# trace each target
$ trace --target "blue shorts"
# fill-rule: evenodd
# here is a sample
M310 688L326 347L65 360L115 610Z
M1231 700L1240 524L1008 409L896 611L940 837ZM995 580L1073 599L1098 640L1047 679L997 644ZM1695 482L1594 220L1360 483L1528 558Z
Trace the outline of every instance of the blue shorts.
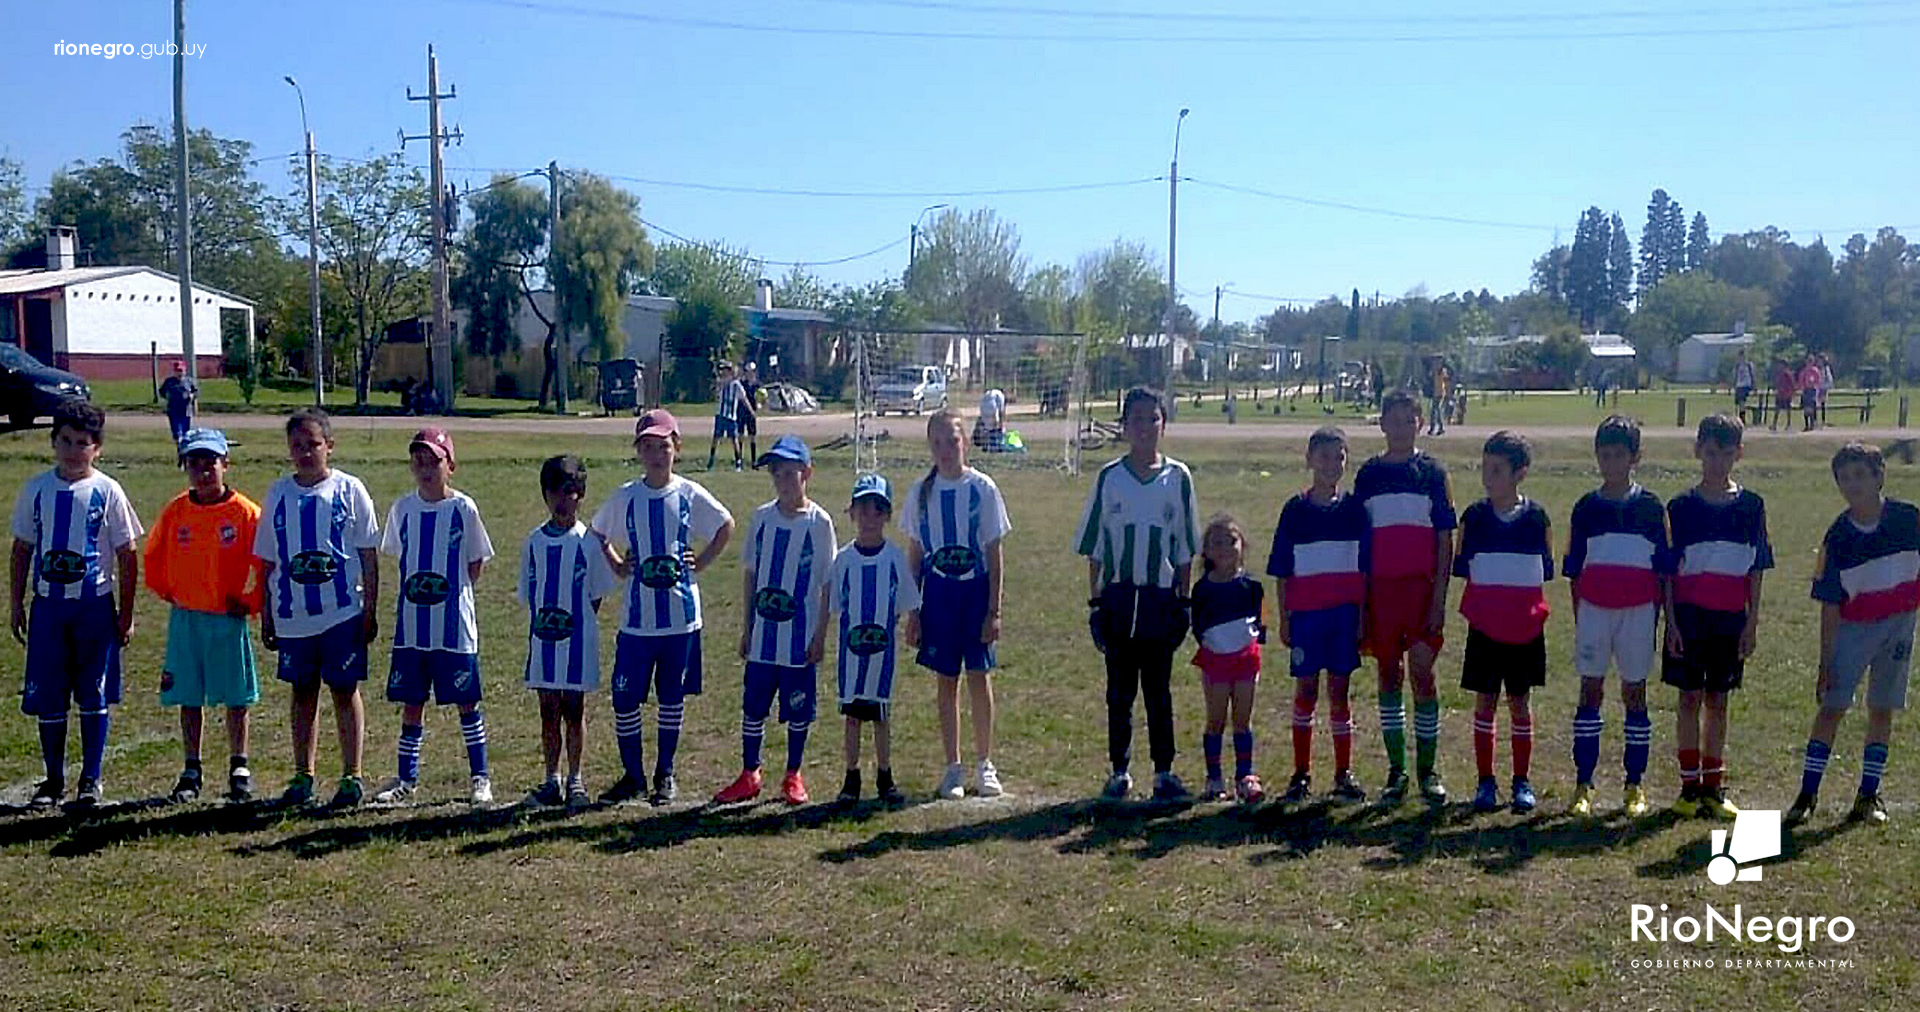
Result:
M116 609L112 596L101 596L79 599L34 598L30 612L25 677L21 706L23 713L39 717L65 716L71 703L84 712L97 711L121 701L121 662Z
M280 637L277 678L301 688L312 688L323 682L335 689L352 689L368 677L366 646L363 639L363 621L360 614L354 614L321 633L303 637Z
M779 720L784 723L811 723L816 715L817 665L799 667L752 662L746 664L743 698L743 713L750 720L765 720L777 695L779 706Z
M1296 677L1314 677L1324 672L1331 676L1349 676L1360 667L1360 611L1357 605L1348 604L1320 610L1289 612L1291 646L1290 658L1292 675Z
M426 704L431 690L432 698L442 705L478 703L482 696L477 654L413 648L394 648L386 692L388 701L412 705Z
M997 665L994 645L981 642L981 633L987 614L987 581L984 574L962 581L940 576L929 568L924 579L920 643L916 663L944 676L957 677L963 671L990 671Z
M702 652L699 630L685 633L658 635L621 634L617 636L613 680L612 704L615 712L631 712L647 702L652 691L657 688L658 703L663 706L679 705L687 695L698 695L702 687Z
M737 420L716 415L714 420L713 435L715 439L724 438L731 438L739 435L741 430Z
M209 706L244 707L253 705L260 697L250 633L246 618L174 607L170 613L159 702L164 706L202 707Z

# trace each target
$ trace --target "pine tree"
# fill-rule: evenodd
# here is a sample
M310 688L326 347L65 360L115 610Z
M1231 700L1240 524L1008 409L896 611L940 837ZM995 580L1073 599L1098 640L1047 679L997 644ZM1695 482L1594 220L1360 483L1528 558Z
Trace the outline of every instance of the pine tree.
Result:
M1607 309L1607 316L1617 319L1623 318L1626 305L1633 293L1634 271L1633 251L1621 215L1616 211L1610 218L1610 239L1607 262L1609 295Z
M1667 214L1662 234L1663 247L1662 254L1667 267L1666 273L1670 275L1683 272L1688 266L1686 258L1687 238L1687 221L1682 206L1676 201L1671 201L1667 209Z
M1707 255L1711 247L1711 242L1707 220L1702 212L1697 212L1693 217L1691 226L1686 242L1686 268L1691 270L1704 268Z
M1608 269L1608 260L1612 244L1610 219L1597 207L1590 207L1583 213L1577 226L1567 265L1567 297L1569 305L1578 316L1583 327L1592 327L1605 314L1612 295Z
M1643 292L1655 286L1674 267L1668 257L1669 244L1667 239L1670 215L1673 204L1665 189L1655 189L1648 204L1647 219L1642 232L1638 289Z

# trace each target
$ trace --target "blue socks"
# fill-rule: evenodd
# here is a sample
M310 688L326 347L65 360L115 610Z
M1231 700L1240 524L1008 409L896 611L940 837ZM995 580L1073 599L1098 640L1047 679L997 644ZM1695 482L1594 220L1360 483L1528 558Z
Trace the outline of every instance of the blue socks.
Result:
M629 711L616 711L614 715L614 729L624 774L636 783L644 782L644 757L642 733L643 721L640 709L636 708Z
M758 769L761 765L761 755L764 732L765 718L754 718L743 716L741 727L742 745L742 769Z
M684 712L684 703L670 705L660 704L655 715L658 738L655 772L656 779L673 773Z
M56 784L65 784L65 756L67 725L67 716L63 713L56 717L40 717L38 726L40 743L46 774L46 779Z
M469 760L470 774L475 777L487 776L489 772L487 752L487 738L486 725L483 711L477 708L473 711L461 714L462 733Z
M1203 740L1206 774L1210 780L1217 780L1222 778L1222 756L1223 736L1218 733L1203 733Z
M1572 751L1576 772L1577 783L1591 786L1599 758L1600 741L1604 728L1604 722L1599 709L1582 706L1577 708L1573 721L1573 736Z
M1824 773L1830 759L1831 745L1816 739L1810 739L1806 746L1803 767L1802 780L1800 790L1801 794L1811 796L1818 793Z
M423 725L402 725L398 746L397 777L409 783L418 783L420 767L420 756L424 732Z
M804 752L810 728L810 722L789 722L788 727L787 754L787 772L796 772L801 769Z
M80 729L82 748L82 779L100 779L109 725L108 711L103 707L95 711L80 710Z
M1628 710L1625 720L1625 745L1623 755L1625 782L1629 785L1639 785L1649 764L1652 735L1652 724L1648 711L1644 710Z
M1236 780L1252 775L1254 756L1254 735L1251 729L1244 731L1235 731L1233 737L1235 759Z
M1889 745L1885 743L1870 743L1865 746L1863 757L1863 764L1859 792L1862 797L1873 797L1878 795L1889 752Z

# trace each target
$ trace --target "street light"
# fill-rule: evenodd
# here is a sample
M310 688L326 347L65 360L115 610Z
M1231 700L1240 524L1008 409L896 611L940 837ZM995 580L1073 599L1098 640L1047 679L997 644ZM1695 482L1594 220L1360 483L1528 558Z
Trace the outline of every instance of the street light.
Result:
M311 344L314 402L317 407L323 404L323 347L321 315L317 220L317 160L313 134L308 125L303 91L293 76L287 74L283 79L294 89L299 100L305 144L308 210L309 214L309 259L311 326Z
M927 214L935 210L948 208L950 204L940 203L923 208L917 216L910 228L910 245L909 274L911 271L917 258L917 240L920 221L924 220Z
M1178 152L1181 127L1191 109L1182 107L1178 113L1169 174L1169 227L1168 296L1163 324L1167 348L1167 369L1165 392L1170 411L1176 400L1173 395L1175 374L1175 357L1174 328L1178 291L1176 281L1177 208Z

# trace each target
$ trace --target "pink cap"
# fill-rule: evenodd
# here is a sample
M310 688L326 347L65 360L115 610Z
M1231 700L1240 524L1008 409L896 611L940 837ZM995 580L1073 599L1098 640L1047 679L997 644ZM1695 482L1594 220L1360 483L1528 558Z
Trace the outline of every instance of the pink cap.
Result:
M676 419L664 409L649 409L637 419L635 431L636 439L646 436L672 437L679 434L680 430Z
M444 429L437 427L427 427L416 432L410 442L409 449L415 446L426 446L451 465L456 463L454 448L450 435Z

